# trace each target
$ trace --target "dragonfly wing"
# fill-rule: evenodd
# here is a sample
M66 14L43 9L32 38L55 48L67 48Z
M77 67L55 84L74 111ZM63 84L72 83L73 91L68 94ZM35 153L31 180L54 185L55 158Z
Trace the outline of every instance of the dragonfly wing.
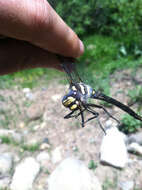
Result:
M81 78L80 77L76 68L76 63L74 63L78 61L77 60L73 58L69 57L65 57L61 56L58 55L58 57L61 63L61 66L67 75L67 77L70 83L75 83L82 82Z

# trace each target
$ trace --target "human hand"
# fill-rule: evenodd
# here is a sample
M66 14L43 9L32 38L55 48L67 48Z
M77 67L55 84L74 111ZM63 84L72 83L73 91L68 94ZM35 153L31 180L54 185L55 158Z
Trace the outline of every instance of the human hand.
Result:
M59 62L55 54L58 54L75 58L80 56L84 50L83 45L77 36L64 22L57 14L52 8L46 0L29 0L31 1L23 0L7 0L9 1L0 0L0 34L11 38L1 39L0 42L0 75L10 73L28 68L45 67L50 67L60 69Z

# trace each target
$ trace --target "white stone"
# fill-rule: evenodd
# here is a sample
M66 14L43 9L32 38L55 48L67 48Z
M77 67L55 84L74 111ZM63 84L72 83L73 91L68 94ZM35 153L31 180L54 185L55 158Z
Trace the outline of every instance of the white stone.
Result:
M109 120L107 120L105 124L105 128L116 127L117 126L117 122L116 121L112 121L110 118Z
M69 159L65 159L55 170L51 175L48 180L48 185L49 189L47 190L102 190L101 186L98 180L90 170L84 165L82 161L71 158L67 158Z
M119 132L117 128L113 127L114 128L111 128L106 131L106 135L104 137L102 141L100 152L100 160L102 163L110 165L116 167L120 168L124 168L127 162L128 162L128 158L126 146L124 140L125 140L124 135L123 133Z
M40 163L42 167L46 167L47 166L50 159L49 153L44 151L44 152L39 153L37 156L37 158L36 158L39 163Z
M30 88L24 88L23 91L25 93L29 93L31 91Z
M48 111L45 111L43 115L43 120L44 122L48 122L49 118L48 113Z
M137 144L142 145L142 132L138 132L134 134L133 134L128 137L128 144L130 144L134 142L139 143Z
M47 123L46 122L42 122L40 126L41 129L43 129L47 127Z
M33 100L34 98L34 97L33 93L29 92L27 92L26 94L25 92L25 97L30 100Z
M52 95L51 99L55 102L56 102L61 99L61 94L55 94L57 95Z
M35 125L33 128L34 131L36 131L40 129L40 125Z
M51 154L52 156L52 163L54 163L54 164L60 161L61 161L62 157L61 152L62 149L60 145L59 147L55 148L52 152Z
M121 181L118 183L118 187L122 190L133 190L134 188L134 181Z
M136 143L131 143L127 148L128 151L131 152L135 153L136 154L142 155L142 146Z
M24 128L25 127L25 123L24 122L20 122L19 125L20 128Z
M38 174L40 170L40 165L34 158L30 157L27 158L18 165L16 167L13 177L12 182L10 186L11 190L30 190L32 189L32 185L34 180Z
M11 154L9 153L2 153L4 154L0 154L0 172L1 174L5 174L9 173L12 168L13 162L13 158Z
M40 146L40 150L45 150L51 147L50 146L50 145L46 143L42 143Z
M9 187L10 181L10 177L7 176L5 177L6 176L0 178L0 189L7 189Z

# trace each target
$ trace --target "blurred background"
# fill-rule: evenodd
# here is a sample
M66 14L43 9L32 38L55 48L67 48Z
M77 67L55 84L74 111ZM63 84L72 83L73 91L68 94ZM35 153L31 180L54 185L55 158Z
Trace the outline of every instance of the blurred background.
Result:
M91 121L86 128L82 129L78 120L63 120L63 116L69 112L61 104L61 99L68 90L67 81L65 78L65 74L55 70L39 68L27 70L4 76L0 76L0 131L1 155L8 152L13 157L10 157L13 161L8 171L9 181L2 188L9 188L9 182L14 174L15 169L18 163L22 162L22 160L30 156L40 163L41 171L33 186L34 190L43 190L48 188L47 179L58 164L68 156L74 156L84 161L87 167L93 171L100 181L103 190L142 190L142 151L137 154L130 154L131 164L122 171L113 168L100 165L99 160L99 153L101 141L104 134L98 126L95 121ZM48 0L52 6L63 19L79 36L84 43L85 47L85 52L82 57L78 59L78 69L83 80L94 88L100 90L106 94L115 98L125 104L132 107L137 112L142 114L142 0L86 0ZM128 137L135 133L142 133L142 124L117 108L105 103L99 102L121 121L120 130ZM108 120L105 114L101 111L100 115L102 123L105 126ZM45 153L43 157L40 154ZM42 162L46 159L46 163Z

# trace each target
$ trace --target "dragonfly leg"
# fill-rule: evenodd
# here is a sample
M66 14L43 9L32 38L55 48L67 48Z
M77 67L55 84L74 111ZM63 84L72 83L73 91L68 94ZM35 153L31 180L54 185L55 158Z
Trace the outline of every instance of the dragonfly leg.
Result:
M77 116L75 115L71 115L75 112L73 111L71 112L65 116L64 115L64 119L66 119L71 118Z
M81 114L82 124L82 129L84 126L85 122L84 121L84 117L83 112L87 109L83 109L83 111L80 107L80 113L78 114Z
M99 119L97 117L97 121L100 127L103 131L105 134L106 136L106 132Z
M118 123L120 124L120 121L118 120L109 113L109 112L106 110L107 109L102 106L94 104L85 104L90 107L95 107L103 110L107 115L113 119Z
M84 109L87 110L87 111L92 113L94 116L86 120L85 123L87 123L87 122L96 118L99 116L99 113L98 113L90 108L88 105L89 104L84 104L82 105L86 108Z
M80 112L78 114L72 115L75 111L73 111L66 115L64 118L67 119L75 117L76 118L80 115L81 115L82 123L82 127L84 127L85 122L84 121L84 117L83 112L87 109L83 109L83 111L80 107Z
M74 115L72 115L75 111L70 112L70 113L63 117L66 119L75 117L76 118L80 115L85 111L85 109L81 110L80 108L80 112Z
M90 118L86 121L85 122L85 123L93 119L97 118L97 121L100 127L106 135L106 132L99 120L98 115L99 117L99 113L97 112L96 112L89 107L88 105L89 104L85 105L87 111L91 112L94 116Z
M87 111L91 112L91 113L95 116L91 117L84 122L87 123L87 122L96 118L99 116L99 113L95 112L95 111L88 108L87 107Z

